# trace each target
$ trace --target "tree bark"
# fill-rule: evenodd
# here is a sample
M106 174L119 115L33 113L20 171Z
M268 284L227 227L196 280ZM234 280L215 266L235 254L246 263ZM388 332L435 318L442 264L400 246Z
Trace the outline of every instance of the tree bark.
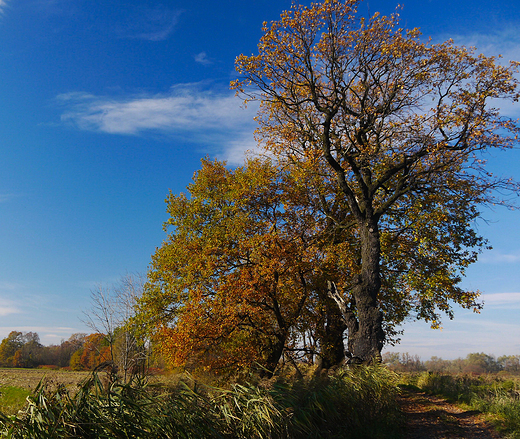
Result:
M344 333L347 328L340 310L335 302L329 295L325 295L324 299L325 303L325 323L320 335L320 352L321 368L328 369L341 365L345 360Z
M329 282L329 296L334 299L338 306L347 329L348 338L347 349L347 355L349 363L358 363L367 364L380 361L385 338L383 327L383 316L378 305L378 295L381 287L380 268L380 240L377 220L370 220L360 227L361 257L361 272L358 277L356 285L352 288L352 300L348 306L344 298L339 295L334 284Z
M266 360L264 366L264 368L259 371L259 376L267 378L271 378L279 362L284 350L286 338L285 336L276 336L275 342L270 345Z
M377 220L368 220L365 227L360 227L361 259L361 269L360 282L353 288L353 293L356 303L358 326L349 336L348 343L348 350L353 358L357 358L366 363L379 360L384 343L385 336L382 325L383 317L378 305L378 297L381 286L380 261L380 238Z

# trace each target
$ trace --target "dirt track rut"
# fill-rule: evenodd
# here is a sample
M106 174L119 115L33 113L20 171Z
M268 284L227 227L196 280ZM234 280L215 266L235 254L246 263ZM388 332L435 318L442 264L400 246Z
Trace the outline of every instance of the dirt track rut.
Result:
M502 437L487 423L479 412L473 411L466 411L455 405L449 403L443 399L423 393L404 390L400 400L401 407L406 419L406 431L403 437L407 439L471 439L475 438L486 439L498 439Z

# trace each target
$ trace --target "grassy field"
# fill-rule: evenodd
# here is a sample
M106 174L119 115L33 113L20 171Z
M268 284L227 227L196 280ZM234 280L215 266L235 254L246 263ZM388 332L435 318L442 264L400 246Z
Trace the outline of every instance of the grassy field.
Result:
M75 386L89 377L91 372L58 370L40 369L27 369L5 368L0 368L0 388L7 386L17 387L31 391L34 390L41 380L44 379L50 383L54 382L63 384L69 388Z
M229 382L225 385L200 382L185 374L159 375L146 380L125 384L119 382L107 383L105 374L93 375L89 372L13 369L0 369L0 411L6 415L17 415L9 419L0 417L0 436L10 429L12 439L29 437L62 438L72 437L127 438L163 437L180 438L242 438L319 439L341 437L348 430L351 438L397 438L403 419L396 403L400 387L442 396L469 409L485 414L508 439L520 439L520 378L494 374L484 375L456 375L427 372L396 374L380 366L341 370L331 376L310 374L298 379L290 374L281 375L270 380ZM46 385L38 387L43 378Z
M64 386L73 392L78 385L90 376L90 372L82 372L59 370L35 369L20 369L6 368L0 370L0 412L8 415L14 414L25 406L27 396L34 392L40 382L43 380L49 388L55 387L59 384Z

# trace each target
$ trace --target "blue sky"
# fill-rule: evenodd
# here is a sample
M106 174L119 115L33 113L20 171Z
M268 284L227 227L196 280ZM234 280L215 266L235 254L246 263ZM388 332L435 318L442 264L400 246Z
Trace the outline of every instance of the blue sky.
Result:
M235 78L234 57L255 52L263 21L277 20L281 11L290 7L290 0L160 2L75 0L0 0L0 339L12 330L37 331L45 344L56 343L76 332L89 332L80 319L90 304L90 293L98 284L110 285L128 272L146 272L152 253L165 237L161 225L166 219L164 200L170 188L176 194L185 188L204 155L226 159L232 165L240 164L245 150L253 148L254 108L245 109L229 89L229 81ZM478 351L499 355L520 353L520 234L518 227L520 213L500 209L485 211L485 219L477 227L494 245L469 272L464 285L484 292L485 310L479 315L458 310L454 322L445 322L443 331L432 331L423 323L407 323L401 345L392 349L428 357L454 358ZM419 27L436 42L452 37L458 45L475 45L487 54L503 54L505 59L520 59L520 3L512 0L478 1L403 1L402 22L404 27ZM511 151L490 157L491 170L520 179L520 152ZM362 12L392 13L398 2L378 0L360 5ZM520 117L520 108L510 105L502 108L507 115Z

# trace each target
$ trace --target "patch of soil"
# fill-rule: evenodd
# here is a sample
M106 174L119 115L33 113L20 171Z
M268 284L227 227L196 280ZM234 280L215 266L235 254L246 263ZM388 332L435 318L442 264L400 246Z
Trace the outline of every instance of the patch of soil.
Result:
M497 439L502 438L483 417L478 411L466 411L455 405L441 398L423 393L404 389L399 401L406 420L406 431L403 437L407 439L470 439L474 438L487 439Z

